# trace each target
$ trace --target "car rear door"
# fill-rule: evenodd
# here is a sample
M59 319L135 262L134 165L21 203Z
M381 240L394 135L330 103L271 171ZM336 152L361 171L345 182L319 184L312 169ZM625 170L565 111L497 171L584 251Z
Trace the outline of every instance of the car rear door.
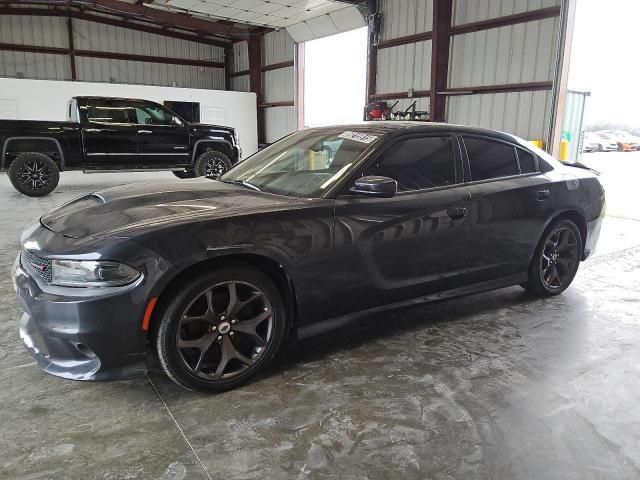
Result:
M138 128L139 155L142 168L170 168L174 166L183 166L190 163L188 126L173 113L159 105L143 102L135 104L135 115Z
M132 106L124 100L112 99L90 99L80 109L83 142L86 156L85 169L90 170L133 169L137 162L138 154L138 140L137 127L134 123L134 114Z
M473 281L485 281L507 276L525 274L546 220L553 212L553 190L550 179L539 171L537 157L530 152L512 143L493 138L474 135L462 135L462 142L465 167L465 181L471 195L470 224L467 259Z
M358 304L368 308L409 299L459 286L466 266L464 260L468 223L467 214L470 196L462 181L462 165L458 142L454 135L431 135L405 136L390 145L356 176L378 175L393 178L398 182L398 192L393 198L378 198L345 192L336 199L334 247L341 273L336 276L338 294L330 307L334 315L347 314L354 297L359 298Z

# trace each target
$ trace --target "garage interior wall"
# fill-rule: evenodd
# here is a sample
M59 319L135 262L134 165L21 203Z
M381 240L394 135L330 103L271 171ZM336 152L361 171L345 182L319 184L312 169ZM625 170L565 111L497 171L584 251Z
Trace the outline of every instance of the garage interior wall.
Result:
M225 89L224 61L225 49L219 46L73 18L26 15L0 15L0 76L34 79L70 80L214 89ZM100 58L101 54L111 53L115 56L130 55L140 59L136 60ZM140 57L163 57L163 62L141 61ZM72 47L75 51L75 79L69 51ZM18 51L21 46L28 46L41 52ZM72 37L68 36L71 25Z
M261 139L261 143L271 143L296 130L296 115L294 103L295 87L295 70L294 65L295 43L285 29L273 31L260 36L261 70L261 91L259 97L259 108L264 128ZM248 41L234 43L231 70L231 89L238 91L251 91L250 78L250 69Z
M506 131L531 140L543 139L545 143L549 141L553 111L553 91L560 45L560 28L561 0L406 0L402 2L381 0L379 6L381 23L377 47L375 90L370 92L370 100L401 101L395 110L405 108L417 100L417 110L430 110L430 101L433 95L445 96L444 118L436 119ZM434 2L439 2L440 8L451 8L451 23L444 27L449 38L448 58L444 59L448 65L445 88L432 88L432 53L434 33Z

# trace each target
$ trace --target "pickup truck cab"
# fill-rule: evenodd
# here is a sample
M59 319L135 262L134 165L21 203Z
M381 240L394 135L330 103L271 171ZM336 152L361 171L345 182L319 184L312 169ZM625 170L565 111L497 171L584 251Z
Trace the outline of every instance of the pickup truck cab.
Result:
M170 170L179 178L202 176L217 178L242 158L236 131L230 127L190 123L163 105L151 101L136 99L96 97L73 97L68 105L68 122L18 120L0 120L0 168L7 171L12 184L21 193L31 196L43 196L54 190L58 183L60 171L81 170L85 172Z

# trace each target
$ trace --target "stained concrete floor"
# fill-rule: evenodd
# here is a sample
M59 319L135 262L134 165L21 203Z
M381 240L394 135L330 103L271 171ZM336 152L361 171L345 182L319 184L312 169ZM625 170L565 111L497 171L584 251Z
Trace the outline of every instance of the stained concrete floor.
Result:
M54 195L36 200L15 194L4 175L0 175L0 479L326 479L640 479L640 361L640 220L606 218L598 256L582 265L574 285L561 296L546 300L532 299L517 287L378 316L287 348L266 375L256 383L222 395L210 396L180 390L157 370L138 380L103 383L70 382L40 372L20 342L18 332L19 310L13 296L9 273L22 227L41 212L86 191L130 181L171 181L170 174L84 175L67 172Z

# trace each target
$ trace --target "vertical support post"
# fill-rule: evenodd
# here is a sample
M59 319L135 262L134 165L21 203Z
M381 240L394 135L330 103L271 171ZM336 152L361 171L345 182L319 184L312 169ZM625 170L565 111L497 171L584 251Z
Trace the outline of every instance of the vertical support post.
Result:
M231 46L224 49L224 65L225 63L224 72L224 88L228 91L232 90L231 81L231 72L233 64L233 47Z
M264 115L264 110L261 106L263 102L262 71L262 34L250 35L248 42L249 70L249 75L250 91L256 94L257 106L258 143L262 144L266 143Z
M295 86L295 96L296 126L298 130L305 128L304 127L304 100L305 78L304 74L305 66L305 47L304 43L295 43L295 73L296 77Z
M380 33L381 15L379 9L379 0L372 0L370 7L371 12L368 17L368 34L367 57L366 90L366 94L365 105L369 103L372 96L377 93L377 59L378 45Z
M452 0L434 0L433 7L432 49L431 70L429 121L445 121L446 96L437 94L441 91L447 88L449 64L450 36L453 3Z
M68 36L69 52L71 73L71 81L77 81L76 69L75 56L75 52L73 34L73 27L72 20L71 16L67 16L67 21Z
M545 150L557 159L560 155L560 147L564 117L565 104L566 94L568 86L569 69L577 2L576 0L563 0L562 5L560 30L557 45L557 58L552 90L553 100L552 112L550 129Z

